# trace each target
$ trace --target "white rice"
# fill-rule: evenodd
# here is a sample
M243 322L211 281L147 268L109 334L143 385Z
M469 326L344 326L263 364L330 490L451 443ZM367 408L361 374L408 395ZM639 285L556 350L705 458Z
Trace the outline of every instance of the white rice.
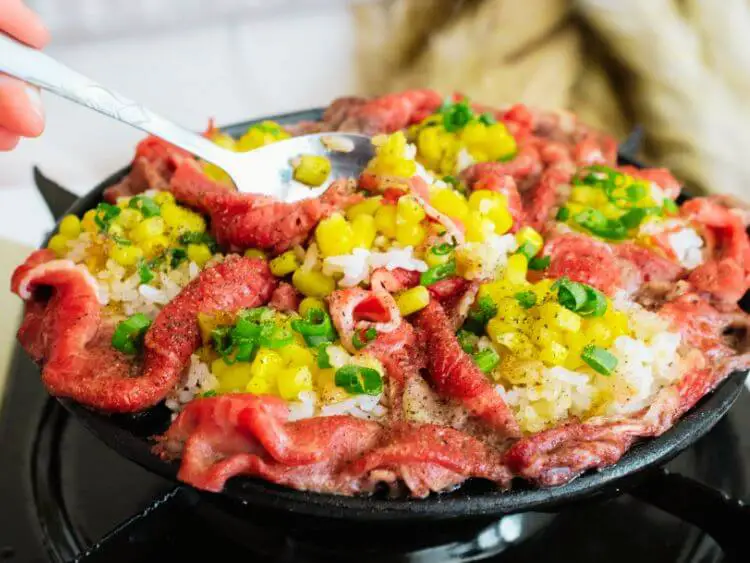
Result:
M197 355L193 354L190 360L190 364L182 380L168 396L165 401L167 407L176 413L181 410L183 406L193 400L198 394L215 389L218 383L216 378L211 372L209 366L200 359Z
M414 249L410 246L402 248L392 248L384 252L372 251L361 248L355 248L350 254L326 257L323 263L322 272L328 276L343 275L337 284L341 287L353 287L368 280L373 269L384 267L389 270L400 268L411 271L424 272L429 268L425 262L414 257Z

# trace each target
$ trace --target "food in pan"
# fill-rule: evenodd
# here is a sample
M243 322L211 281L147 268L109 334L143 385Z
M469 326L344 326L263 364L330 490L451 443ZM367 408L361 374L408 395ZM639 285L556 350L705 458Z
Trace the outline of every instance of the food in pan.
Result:
M297 489L349 495L373 492L380 484L417 498L453 488L470 478L483 478L505 488L517 476L541 486L562 485L584 471L614 464L635 441L662 433L732 371L747 369L747 316L737 305L750 283L750 251L745 212L716 197L679 200L681 186L667 170L618 166L615 140L580 123L571 114L534 111L521 105L498 109L476 106L460 95L444 100L433 91L410 91L372 99L344 98L333 102L320 121L288 125L262 121L236 140L211 127L205 135L230 150L246 151L301 133L354 130L371 136L376 155L358 178L336 180L322 198L290 204L235 192L224 172L152 137L140 142L129 174L105 192L104 201L81 217L65 216L46 249L35 252L13 274L12 288L27 304L18 340L40 366L48 392L105 412L136 413L164 402L173 413L172 423L155 439L154 454L180 463L179 478L199 488L219 492L234 475L256 477ZM301 155L293 173L307 185L321 185L331 172L325 158Z

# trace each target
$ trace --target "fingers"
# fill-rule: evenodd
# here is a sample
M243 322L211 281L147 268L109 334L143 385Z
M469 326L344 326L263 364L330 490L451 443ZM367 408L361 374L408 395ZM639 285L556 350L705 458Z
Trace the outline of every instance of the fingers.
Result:
M4 128L0 127L0 151L9 151L15 148L20 141L20 137Z
M39 49L48 43L50 37L48 31L39 17L19 0L0 0L0 30L31 46Z
M26 137L35 137L40 135L44 129L44 117L40 93L36 88L14 78L4 75L0 75L0 126L14 134Z

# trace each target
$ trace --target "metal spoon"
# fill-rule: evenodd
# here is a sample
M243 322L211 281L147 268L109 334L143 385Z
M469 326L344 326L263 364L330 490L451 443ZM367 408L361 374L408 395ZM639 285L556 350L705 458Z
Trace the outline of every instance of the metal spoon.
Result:
M336 178L358 176L373 154L370 137L346 133L326 133L296 137L243 153L237 153L224 149L209 140L162 117L69 68L45 54L0 33L0 71L20 79L165 140L225 170L240 191L271 196L286 202L321 196ZM293 180L291 162L297 157L304 154L324 155L331 161L331 172L326 182L319 187L311 188ZM327 137L336 138L338 145L348 145L349 151L331 150L324 141Z

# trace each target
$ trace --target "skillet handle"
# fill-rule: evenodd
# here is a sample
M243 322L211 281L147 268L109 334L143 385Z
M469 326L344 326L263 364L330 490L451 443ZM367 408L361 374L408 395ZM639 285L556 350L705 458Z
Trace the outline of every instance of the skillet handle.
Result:
M712 537L723 550L728 561L750 561L750 507L740 500L730 498L727 494L688 477L660 468L650 475L644 481L628 492L637 499L644 501L698 527Z

